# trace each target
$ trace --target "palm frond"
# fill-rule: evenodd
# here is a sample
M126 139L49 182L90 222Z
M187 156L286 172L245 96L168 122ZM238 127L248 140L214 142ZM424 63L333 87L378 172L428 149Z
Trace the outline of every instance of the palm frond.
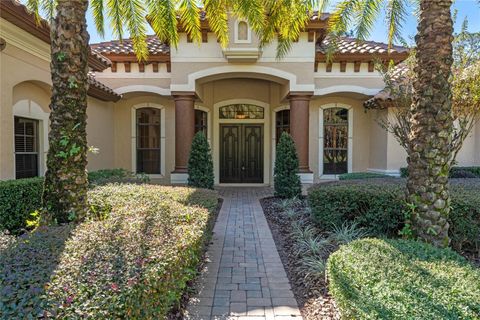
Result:
M35 18L37 24L40 24L41 20L40 12L40 8L41 4L40 5L40 0L27 0L26 5L26 6L30 12L31 11L34 14Z
M122 0L107 0L107 15L110 21L111 26L113 34L121 40L122 40L123 36L123 32L122 11L122 3L121 5Z
M160 40L168 43L177 49L179 38L177 30L177 10L176 8L177 2L173 0L145 0L148 14L147 15L149 22L157 36Z
M193 41L199 43L201 39L200 11L197 5L197 0L182 0L179 9L180 16L180 20L184 29Z
M406 0L388 0L386 8L386 18L388 26L388 45L390 49L393 44L394 40L400 40L401 36L402 26L406 18L407 12L407 5Z
M384 0L363 0L363 2L358 3L358 8L356 8L357 13L356 33L356 37L361 40L366 40L369 36L371 32L375 22L381 10L381 5ZM398 1L394 0L392 1Z
M224 48L228 45L229 39L228 16L228 5L227 0L204 0L203 4L205 9L209 24L209 25L212 30L216 35L222 48Z
M41 3L41 11L42 9L44 13L45 12L47 21L51 21L54 17L55 10L57 3L57 1L55 0L42 0Z
M104 0L90 0L90 5L92 9L92 11L94 22L98 33L103 39L105 35L104 24Z
M338 3L333 13L330 17L329 22L329 28L330 32L337 34L341 34L345 33L348 29L348 27L351 23L354 16L355 8L358 8L360 3L363 0L343 0Z
M148 54L148 47L146 41L146 27L145 12L142 0L122 0L122 5L121 9L122 15L126 23L126 27L130 34L132 41L133 49L139 61L147 60Z
M262 2L262 0L238 0L233 2L233 12L240 17L246 19L253 30L257 32L261 30L264 26L265 22L265 7Z

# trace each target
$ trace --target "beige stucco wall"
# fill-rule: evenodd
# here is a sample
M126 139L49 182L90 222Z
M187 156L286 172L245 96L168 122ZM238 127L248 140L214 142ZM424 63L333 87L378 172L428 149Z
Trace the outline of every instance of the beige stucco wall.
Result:
M47 44L6 21L1 18L0 36L6 39L7 44L5 49L0 54L0 180L15 179L14 148L13 135L14 115L22 116L39 120L40 174L44 174L46 154L48 147L48 122L51 84L49 58L49 48ZM113 127L113 104L89 97L87 112L88 117L87 130L88 145L100 148L100 153L95 155L89 153L88 158L89 162L88 169L93 170L108 168L113 168L114 164L113 139L114 134Z
M319 138L321 134L319 121L320 117L321 107L326 105L338 103L344 106L348 106L352 108L352 113L353 117L352 122L352 172L366 171L369 167L370 163L370 153L363 150L370 150L370 130L371 116L369 113L365 113L362 104L363 101L359 99L348 98L340 94L337 96L333 96L321 98L314 98L310 104L310 122L309 147L310 153L309 158L310 164L310 168L314 173L314 179L320 178L319 174L320 168L320 162L323 156L319 154L320 144L324 141Z
M161 125L164 126L165 137L164 142L164 152L161 157L164 164L165 171L162 176L156 176L151 179L155 182L162 183L170 183L170 173L173 171L175 163L175 116L174 103L172 99L150 94L138 94L134 95L130 94L125 97L114 105L114 159L114 167L123 168L131 171L135 171L133 160L136 151L134 138L135 122L134 113L132 113L133 107L141 105L148 108L151 104L163 107L165 111L163 120L161 118Z

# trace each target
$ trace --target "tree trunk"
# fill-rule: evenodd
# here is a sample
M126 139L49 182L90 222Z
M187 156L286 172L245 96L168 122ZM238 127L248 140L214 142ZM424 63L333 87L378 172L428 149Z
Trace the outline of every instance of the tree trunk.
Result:
M52 87L49 141L49 147L47 159L47 167L43 195L43 205L50 217L61 223L83 219L87 211L87 189L88 183L86 171L87 159L86 118L88 79L88 49L89 35L87 31L86 12L88 5L88 0L58 0L56 17L51 24L51 65Z
M416 39L417 49L417 59L415 69L414 89L412 109L410 143L412 151L408 158L408 164L409 176L407 184L409 202L415 205L416 209L412 218L414 230L419 237L436 246L443 247L448 246L450 241L448 234L449 225L447 221L450 211L450 199L448 182L453 124L451 109L451 91L450 84L451 68L453 60L452 55L453 28L450 8L452 4L452 0L421 0L420 5L420 17Z

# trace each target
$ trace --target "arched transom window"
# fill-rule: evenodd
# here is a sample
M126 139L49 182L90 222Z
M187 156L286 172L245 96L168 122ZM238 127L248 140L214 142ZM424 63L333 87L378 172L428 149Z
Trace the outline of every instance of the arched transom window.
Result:
M220 119L264 119L264 108L255 105L247 104L236 104L232 105L225 106L220 108L220 112L219 115Z
M161 110L154 108L138 108L136 112L137 142L137 172L149 174L161 174L161 129L160 131Z
M323 110L324 128L324 174L340 174L348 172L348 124L348 115L349 117L348 109L342 108L331 108Z

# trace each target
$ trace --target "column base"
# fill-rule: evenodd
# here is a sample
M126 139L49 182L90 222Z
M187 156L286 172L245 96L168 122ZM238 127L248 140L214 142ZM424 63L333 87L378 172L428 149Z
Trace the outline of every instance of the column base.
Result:
M300 172L298 174L300 178L301 183L304 184L313 184L314 182L314 176L313 172Z
M172 172L170 176L170 183L173 184L187 184L188 182L188 173L184 173Z

